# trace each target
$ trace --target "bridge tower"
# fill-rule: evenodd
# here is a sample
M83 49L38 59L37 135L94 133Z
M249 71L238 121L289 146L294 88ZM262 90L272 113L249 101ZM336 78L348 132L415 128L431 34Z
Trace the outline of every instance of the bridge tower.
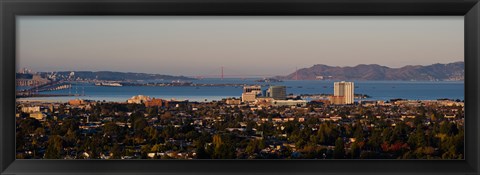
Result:
M221 70L221 78L223 81L224 77L224 67L222 65Z
M298 80L298 67L296 67L296 72L295 70L296 76L295 74L295 79Z

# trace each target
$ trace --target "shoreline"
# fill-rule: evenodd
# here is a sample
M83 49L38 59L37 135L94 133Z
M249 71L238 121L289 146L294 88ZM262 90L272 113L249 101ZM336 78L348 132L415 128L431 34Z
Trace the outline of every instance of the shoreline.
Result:
M126 102L129 98L121 98L123 97L113 99L103 98L105 99L89 98L60 98L45 97L39 100L38 97L30 97L28 98L17 98L15 102L27 103L31 102L59 103L68 103L69 100L73 100L77 99L97 101L111 103L122 103ZM203 99L199 98L173 98L151 97L153 98L167 100L178 101L199 102L199 103L216 101L220 101L231 98L240 99L239 97L232 97L224 96L226 97L208 98ZM445 100L454 101L459 100L463 101L463 99L438 98L436 99L412 99L392 98L383 100L381 99L358 98L355 98L355 102L368 101L383 101L400 100L398 99L409 101L438 101ZM309 102L320 100L315 98L305 98L301 100L305 100ZM70 97L69 95L65 97ZM75 96L78 97L80 96Z

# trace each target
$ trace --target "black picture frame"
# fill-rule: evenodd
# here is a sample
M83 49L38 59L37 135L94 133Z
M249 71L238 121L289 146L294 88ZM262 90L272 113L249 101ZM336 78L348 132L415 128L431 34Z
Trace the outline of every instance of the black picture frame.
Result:
M480 164L479 125L479 103L480 51L480 5L477 0L274 0L130 0L13 0L0 0L0 34L1 42L0 51L1 57L0 68L0 174L182 174L463 174L479 174ZM465 17L465 113L466 126L465 160L15 160L15 53L15 39L16 23L15 18L20 15L429 15L457 15Z

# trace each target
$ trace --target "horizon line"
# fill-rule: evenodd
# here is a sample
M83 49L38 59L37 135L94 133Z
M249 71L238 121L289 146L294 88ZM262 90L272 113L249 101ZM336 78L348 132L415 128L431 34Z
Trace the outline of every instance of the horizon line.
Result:
M28 69L33 72L36 73L40 73L61 72L108 72L129 73L138 73L145 74L162 75L184 77L194 77L211 76L215 74L199 75L178 75L159 73L135 72L137 71L126 71L104 70L72 70L50 71L33 71L27 67L22 67L24 68L16 69L16 73L24 69ZM454 61L456 62L440 63L438 63L440 62L423 65L406 65L399 67L391 67L383 65L373 63L369 63L363 64L365 63L354 65L356 66L336 66L324 64L313 64L312 66L308 67L299 68L295 68L298 72L298 70L310 68L317 65L322 65L332 67L348 68L349 67L357 67L362 65L366 65L368 66L372 65L376 65L389 68L392 69L398 69L403 68L409 66L429 66L438 64L442 64L446 65L447 64L464 63L466 61ZM282 75L278 75L270 74L267 74L263 75L234 75L237 77L241 78L242 76L257 77L264 77L283 76ZM287 73L287 75L283 75L284 76L287 76L292 73ZM233 76L228 74L227 74L227 76ZM293 73L296 72L295 70Z

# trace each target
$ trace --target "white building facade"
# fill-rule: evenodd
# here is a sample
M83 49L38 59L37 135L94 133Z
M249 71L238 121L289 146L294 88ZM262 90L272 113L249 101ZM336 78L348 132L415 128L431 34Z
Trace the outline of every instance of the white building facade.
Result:
M339 82L334 82L334 96L338 97L342 97L346 100L344 100L345 104L353 104L354 102L354 82L348 82L343 81Z

